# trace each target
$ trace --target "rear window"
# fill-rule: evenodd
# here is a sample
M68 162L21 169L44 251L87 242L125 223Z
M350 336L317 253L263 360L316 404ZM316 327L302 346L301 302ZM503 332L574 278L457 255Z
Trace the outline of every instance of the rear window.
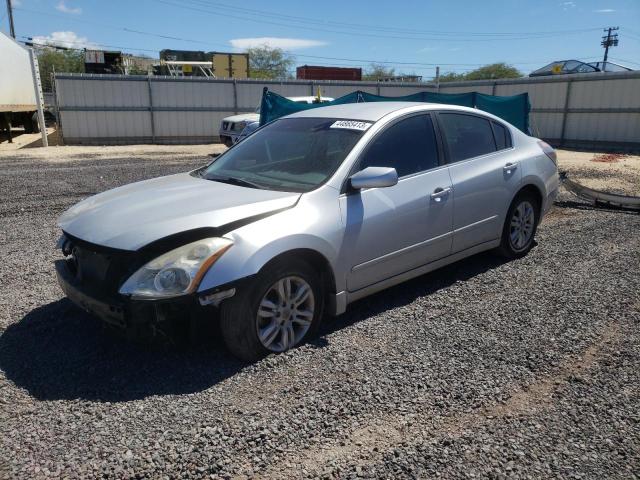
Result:
M451 162L455 162L487 154L496 151L496 146L492 129L489 120L472 115L449 113L441 113L439 116L446 143L448 147L450 160Z

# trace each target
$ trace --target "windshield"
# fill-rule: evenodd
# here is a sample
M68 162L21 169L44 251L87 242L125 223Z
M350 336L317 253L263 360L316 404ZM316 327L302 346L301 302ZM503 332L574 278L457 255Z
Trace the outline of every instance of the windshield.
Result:
M362 135L364 129L360 130L336 127L337 119L323 118L292 118L277 120L267 125L226 152L200 173L203 178L259 188L288 191L307 192L323 183L333 174ZM348 122L341 122L337 125L344 125Z

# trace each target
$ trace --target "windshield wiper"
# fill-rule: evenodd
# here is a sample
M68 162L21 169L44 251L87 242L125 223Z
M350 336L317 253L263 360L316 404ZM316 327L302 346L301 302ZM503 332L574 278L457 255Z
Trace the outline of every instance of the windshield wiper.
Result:
M205 178L209 180L245 187L258 189L262 189L264 187L258 184L239 178L235 177L213 176L206 176Z

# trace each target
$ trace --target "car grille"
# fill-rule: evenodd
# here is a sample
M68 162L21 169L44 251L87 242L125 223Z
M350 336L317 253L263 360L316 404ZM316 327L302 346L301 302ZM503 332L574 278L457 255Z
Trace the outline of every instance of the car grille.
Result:
M64 252L71 253L66 256L67 267L80 284L108 295L116 295L120 286L142 263L134 257L135 252L120 251L97 246L67 237L69 243L64 246Z

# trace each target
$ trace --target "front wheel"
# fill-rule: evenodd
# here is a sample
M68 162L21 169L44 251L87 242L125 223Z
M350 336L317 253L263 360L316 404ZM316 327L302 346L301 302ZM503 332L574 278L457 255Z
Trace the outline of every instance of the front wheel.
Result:
M315 271L304 261L293 259L268 266L257 275L254 284L222 304L220 312L220 328L226 345L232 354L245 361L254 361L269 353L283 352L303 343L315 330L323 314L324 296L322 285Z
M539 203L533 194L526 192L522 192L513 200L506 217L502 235L501 244L498 250L504 256L508 258L519 258L524 256L533 248L534 239L540 215L540 210Z

